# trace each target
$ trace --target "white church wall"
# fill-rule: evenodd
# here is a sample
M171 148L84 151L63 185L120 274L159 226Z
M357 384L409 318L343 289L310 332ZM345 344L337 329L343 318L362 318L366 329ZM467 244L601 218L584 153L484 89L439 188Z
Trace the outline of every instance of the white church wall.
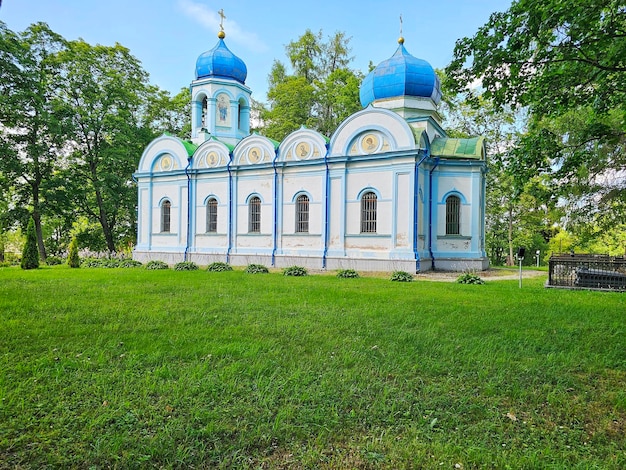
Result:
M392 257L396 257L400 253L411 250L413 242L412 238L413 228L410 226L413 219L413 192L412 187L413 175L409 172L398 172L394 174L393 200L396 202L392 205L394 224L392 232L393 236L393 250Z
M415 138L413 132L407 122L394 112L373 107L369 107L356 113L345 120L331 137L330 148L331 157L349 155L354 139L361 134L365 135L368 131L379 132L389 138L389 151L415 149ZM358 148L358 154L365 155L376 151L376 144L370 151L364 140ZM373 143L383 143L374 136Z
M168 181L153 181L153 194L151 204L152 219L151 224L151 246L172 250L186 245L187 229L187 185L181 185L179 181L173 180L168 178ZM171 203L170 214L170 232L164 232L161 229L161 214L162 204L166 199Z

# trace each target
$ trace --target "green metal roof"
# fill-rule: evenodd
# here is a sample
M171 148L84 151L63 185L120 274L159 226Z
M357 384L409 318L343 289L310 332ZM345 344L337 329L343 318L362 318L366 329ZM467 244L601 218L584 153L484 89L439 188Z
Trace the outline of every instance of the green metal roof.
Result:
M412 126L410 126L412 132L415 140L415 143L421 148L424 144L425 136L427 137L425 129L421 128L416 128Z
M484 137L465 138L452 138L438 137L434 139L431 145L431 155L438 156L444 158L483 160L485 157L483 150L484 142Z
M164 136L170 137L179 141L180 141L183 146L184 146L189 157L193 156L194 153L198 146L189 141L184 140L168 132L164 132L163 135Z
M181 142L185 148L189 157L193 156L194 153L198 146L189 141L183 140L181 138Z
M211 136L210 139L221 143L226 146L229 150L231 152L234 150L235 146L219 139L213 136Z

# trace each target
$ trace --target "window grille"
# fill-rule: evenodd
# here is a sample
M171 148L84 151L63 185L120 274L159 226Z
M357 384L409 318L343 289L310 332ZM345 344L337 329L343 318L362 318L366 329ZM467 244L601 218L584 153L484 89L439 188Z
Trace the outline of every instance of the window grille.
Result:
M249 233L260 233L261 223L261 202L260 198L255 196L250 199L249 204L249 225L248 229Z
M460 198L457 196L449 196L446 200L446 235L460 235L460 207L461 209Z
M209 198L207 205L207 220L206 233L217 233L217 208L218 206L216 198Z
M303 233L309 233L309 198L305 195L299 195L296 201L296 232Z
M171 224L171 202L167 200L162 203L161 210L161 232L166 232L166 233L170 232Z
M361 203L361 233L376 233L377 205L377 197L375 193L371 192L367 192L362 196Z

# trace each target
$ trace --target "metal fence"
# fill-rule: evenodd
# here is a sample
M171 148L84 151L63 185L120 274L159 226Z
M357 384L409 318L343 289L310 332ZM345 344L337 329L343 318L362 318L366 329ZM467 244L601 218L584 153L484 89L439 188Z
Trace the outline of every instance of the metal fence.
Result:
M552 255L549 261L549 274L548 285L565 287L622 290L626 290L626 259L622 257L612 257L604 255L575 254L567 255L560 255Z

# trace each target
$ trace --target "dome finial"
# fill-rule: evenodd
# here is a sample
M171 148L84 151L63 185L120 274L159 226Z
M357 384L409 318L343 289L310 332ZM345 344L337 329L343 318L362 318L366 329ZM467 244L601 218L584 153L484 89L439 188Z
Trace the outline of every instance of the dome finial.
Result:
M398 40L398 43L402 45L404 42L403 33L402 28L403 30L403 23L402 14L400 14L400 36Z
M226 17L222 8L218 12L219 16L221 17L220 24L220 30L218 34L218 38L220 39L224 39L225 38L225 34L223 26L223 22Z

